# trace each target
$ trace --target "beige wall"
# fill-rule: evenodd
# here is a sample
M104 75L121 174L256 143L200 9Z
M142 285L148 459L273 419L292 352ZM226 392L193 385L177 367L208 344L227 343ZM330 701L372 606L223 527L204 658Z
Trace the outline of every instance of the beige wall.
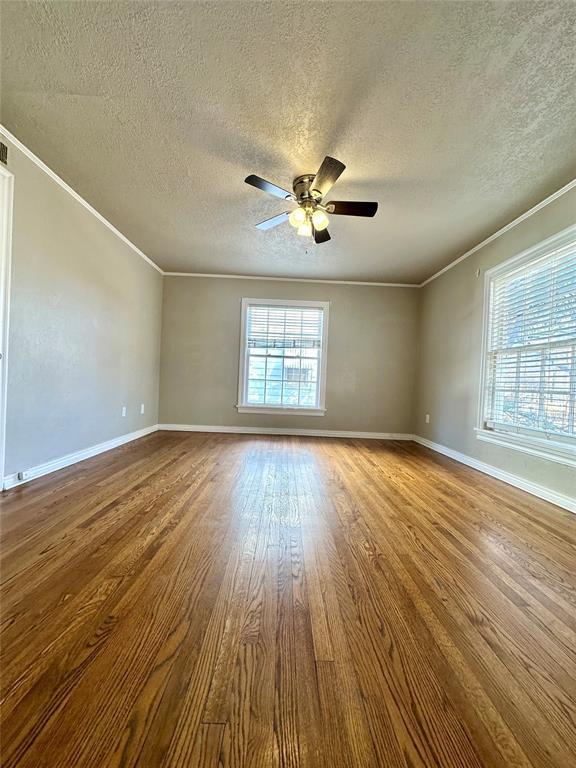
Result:
M101 222L9 142L9 148L9 169L15 176L6 448L6 474L11 474L153 424L157 423L159 346L163 278ZM121 405L127 405L127 417L121 418ZM145 404L145 415L140 415L140 402Z
M480 361L482 337L484 279L485 271L576 222L576 189L564 195L442 275L420 291L420 324L419 328L420 350L415 415L415 433L425 438L564 494L576 496L576 471L572 468L480 441L476 437L474 430L477 420L480 380ZM430 424L425 423L426 413L430 414Z
M156 423L412 433L562 493L574 494L576 483L574 469L476 440L475 431L479 390L484 271L574 223L576 219L576 190L569 192L420 290L297 282L178 277L163 277L9 142L9 168L15 175L15 189L8 381L6 473L11 474ZM331 303L325 417L243 414L236 412L241 297L323 300ZM122 404L128 406L127 418L121 418ZM144 416L138 411L142 401L147 409Z
M415 370L418 290L409 289L271 281L181 277L165 277L164 282L160 416L161 423L389 432L411 433L412 429L413 386ZM327 412L324 417L281 415L237 414L237 400L241 297L253 298L317 300L330 301L326 402Z

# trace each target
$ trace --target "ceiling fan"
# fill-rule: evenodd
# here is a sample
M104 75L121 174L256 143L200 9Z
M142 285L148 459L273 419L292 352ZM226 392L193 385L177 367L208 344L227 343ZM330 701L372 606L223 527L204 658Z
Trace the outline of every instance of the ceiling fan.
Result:
M373 217L378 209L378 202L331 201L325 204L322 201L345 169L345 165L336 159L326 156L316 174L306 174L296 177L293 182L293 192L289 192L256 175L250 175L245 179L246 183L279 198L296 203L297 207L290 212L284 212L257 224L256 227L261 230L267 230L287 221L297 229L299 235L313 237L317 244L326 242L331 239L327 229L329 222L328 214L369 217Z

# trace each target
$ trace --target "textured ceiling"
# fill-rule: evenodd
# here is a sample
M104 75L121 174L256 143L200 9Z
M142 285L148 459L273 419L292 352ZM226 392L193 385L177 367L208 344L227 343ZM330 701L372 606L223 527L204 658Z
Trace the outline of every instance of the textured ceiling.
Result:
M5 2L0 3L2 18L2 123L148 255L166 270L405 282L419 282L576 176L576 2L265 2L157 3L135 2ZM332 241L319 247L297 236L288 224L264 233L252 225L285 209L284 203L242 183L253 172L287 188L296 174L315 171L326 153L341 159L348 167L333 191L334 199L378 200L381 207L375 219L332 218Z

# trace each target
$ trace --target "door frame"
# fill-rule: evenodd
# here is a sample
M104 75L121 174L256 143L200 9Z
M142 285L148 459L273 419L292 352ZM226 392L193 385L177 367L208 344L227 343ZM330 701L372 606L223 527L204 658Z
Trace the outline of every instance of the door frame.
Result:
M4 490L5 464L6 424L8 359L9 322L12 249L12 230L14 187L14 175L4 165L0 164L0 184L3 190L0 207L0 353L2 357L0 361L0 489Z

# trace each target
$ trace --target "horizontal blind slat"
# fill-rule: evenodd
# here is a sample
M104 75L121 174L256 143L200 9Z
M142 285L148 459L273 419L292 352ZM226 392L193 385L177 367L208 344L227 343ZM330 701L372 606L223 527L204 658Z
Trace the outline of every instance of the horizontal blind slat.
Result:
M246 313L246 402L251 405L268 405L314 408L319 407L319 379L324 317L324 311L321 307L275 306L272 301L269 305L249 304Z
M485 423L496 423L514 428L566 435L576 435L576 245L571 244L521 267L493 278L490 285L485 382Z

